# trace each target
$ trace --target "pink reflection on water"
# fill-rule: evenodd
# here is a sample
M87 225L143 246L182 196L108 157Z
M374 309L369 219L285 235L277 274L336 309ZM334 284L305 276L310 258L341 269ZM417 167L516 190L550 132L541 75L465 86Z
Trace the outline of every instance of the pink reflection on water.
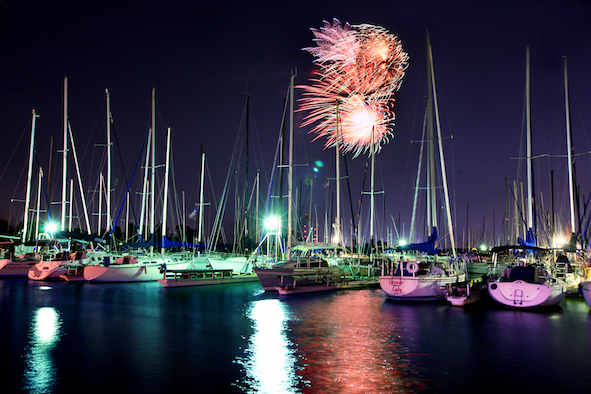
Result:
M307 298L305 302L297 301L289 302L293 319L289 323L296 346L301 368L298 373L301 379L303 392L320 393L415 392L425 388L426 382L418 378L420 368L415 361L425 356L414 352L406 343L413 343L416 338L416 330L412 325L412 316L393 314L383 310L384 299L382 295L377 296L375 292L362 290L345 292L337 295L320 295L319 297L331 296L331 300L324 299L317 303L313 297ZM412 308L397 309L401 313L413 313Z

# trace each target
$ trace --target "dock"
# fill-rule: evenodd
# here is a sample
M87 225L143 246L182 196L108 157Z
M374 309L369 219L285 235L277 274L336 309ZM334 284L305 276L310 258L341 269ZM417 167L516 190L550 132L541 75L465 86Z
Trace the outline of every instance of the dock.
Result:
M157 281L165 287L186 287L193 286L214 285L249 282L258 281L258 277L255 273L234 275L232 269L220 269L216 270L210 269L204 270L166 270L163 275L165 276Z

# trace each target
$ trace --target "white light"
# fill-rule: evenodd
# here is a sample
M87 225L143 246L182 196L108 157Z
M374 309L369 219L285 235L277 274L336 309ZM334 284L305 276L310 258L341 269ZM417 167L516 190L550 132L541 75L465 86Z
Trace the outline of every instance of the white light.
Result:
M47 222L45 225L45 232L46 232L52 235L58 230L58 226L56 223L52 222Z
M280 222L278 218L274 217L268 217L265 221L265 228L270 231L274 231L278 229L279 228L279 224Z

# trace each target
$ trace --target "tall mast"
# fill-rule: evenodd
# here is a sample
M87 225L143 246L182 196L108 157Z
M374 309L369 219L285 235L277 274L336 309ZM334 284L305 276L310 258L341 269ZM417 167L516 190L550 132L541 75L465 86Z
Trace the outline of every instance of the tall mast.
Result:
M87 229L88 234L91 234L90 221L87 208L82 181L75 145L72 132L70 126L68 128L73 155L76 172L78 181L79 189L82 201L83 210L85 218ZM73 184L71 184L71 188L73 188ZM73 209L70 207L70 211ZM71 223L71 217L70 220Z
M32 119L31 136L29 156L27 185L25 200L25 206L23 228L22 240L23 244L26 241L28 228L28 221L30 198L31 191L32 171L34 149L35 133L36 119L38 116L34 108L32 111Z
M374 134L374 128L372 125L371 138L371 159L370 194L370 236L369 240L370 244L370 262L373 262L373 248L374 226L374 179L375 157Z
M64 90L63 113L63 170L62 185L61 218L61 230L65 230L66 202L67 195L66 197L67 188L66 184L67 178L67 162L68 140L68 99L67 95L68 87L68 80L67 75L64 79Z
M576 231L575 223L574 202L574 196L573 173L572 150L571 132L570 125L570 118L569 95L568 87L567 66L567 58L568 57L564 56L564 80L565 98L566 120L567 148L568 165L569 187L570 208L571 226L571 232L574 234Z
M245 170L245 181L244 202L243 200L244 208L244 233L246 239L249 235L248 230L248 212L249 180L249 111L249 105L250 97L247 93L246 102L246 150L245 155L246 159ZM245 247L245 245L242 246Z
M527 141L527 181L528 201L527 199L528 209L528 229L533 229L533 195L532 172L532 149L531 145L532 141L531 130L530 97L530 60L529 45L526 49L526 111Z
M171 129L172 128L168 127L167 132L166 160L165 165L165 170L164 191L163 202L162 225L162 237L161 239L162 253L164 253L164 241L166 233L167 209L168 194L169 174L170 150Z
M287 252L289 257L291 255L292 239L292 214L293 216L292 207L293 176L293 121L294 99L294 81L295 75L292 74L290 80L290 102L289 135L289 156L288 179L288 221L287 244Z
M106 103L107 109L106 113L107 119L106 118L107 124L107 171L106 202L107 229L108 231L111 230L111 178L112 174L111 163L111 121L110 100L110 96L109 91L110 90L106 89Z
M199 217L198 238L198 242L200 243L202 242L203 208L204 183L205 161L205 154L203 151L202 155L201 166L200 192L199 207Z
M335 220L334 229L336 237L336 244L341 245L342 243L341 229L340 227L341 223L340 212L340 160L339 137L339 103L337 99L336 108L336 121L336 136L335 140L336 164L336 216Z
M151 236L154 236L155 224L155 163L155 87L152 90L152 99L151 118L152 138L151 161L151 180L150 184L151 190L150 213L150 226ZM151 253L153 253L153 246L150 246Z
M429 61L431 73L433 98L433 103L437 128L437 135L439 152L443 186L444 190L445 206L451 245L454 259L457 257L455 246L455 243L449 198L449 194L447 184L446 171L443 151L441 131L436 94L436 88L433 63L433 59L430 41L428 47L429 51ZM434 212L434 217L436 216Z

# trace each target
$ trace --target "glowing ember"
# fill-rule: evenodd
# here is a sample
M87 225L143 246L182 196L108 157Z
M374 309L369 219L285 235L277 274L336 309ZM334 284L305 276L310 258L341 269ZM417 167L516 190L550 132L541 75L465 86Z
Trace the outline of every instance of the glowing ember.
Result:
M305 91L301 100L300 110L309 112L301 126L314 125L311 132L328 138L325 147L335 146L338 137L339 147L345 152L353 152L355 156L368 150L378 151L381 144L386 143L391 133L391 125L395 116L392 110L394 102L393 94L400 86L407 64L408 56L403 50L399 40L382 27L365 24L354 26L348 24L342 25L336 18L332 24L327 21L322 29L311 29L315 37L316 47L304 48L316 57L315 63L319 64L319 71L317 77L311 80L311 86L298 86Z

